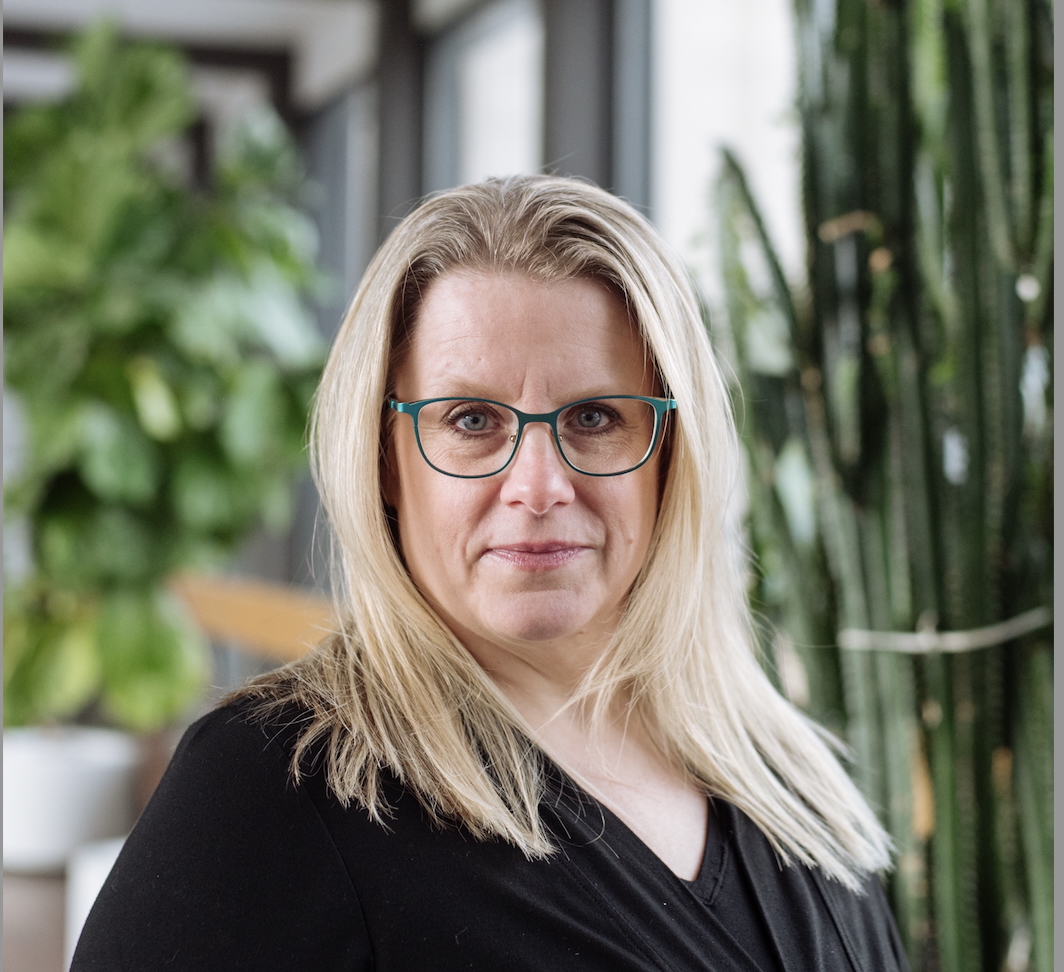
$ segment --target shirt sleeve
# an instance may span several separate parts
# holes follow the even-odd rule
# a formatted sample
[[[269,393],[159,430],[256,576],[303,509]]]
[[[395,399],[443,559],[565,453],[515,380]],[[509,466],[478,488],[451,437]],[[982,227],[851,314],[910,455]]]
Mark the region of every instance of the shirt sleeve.
[[[859,968],[873,970],[896,969],[900,972],[909,972],[910,966],[879,875],[870,875],[866,880],[863,893],[858,895],[847,891],[835,882],[820,880],[821,887],[848,951]],[[855,956],[864,956],[863,965]]]
[[[141,972],[158,969],[178,969],[190,972],[313,969],[317,972],[370,969],[373,956],[357,896],[343,863],[308,794],[290,781],[286,751],[264,727],[248,722],[238,708],[228,707],[211,713],[187,730],[158,789],[127,841],[86,922],[73,959],[71,972]]]

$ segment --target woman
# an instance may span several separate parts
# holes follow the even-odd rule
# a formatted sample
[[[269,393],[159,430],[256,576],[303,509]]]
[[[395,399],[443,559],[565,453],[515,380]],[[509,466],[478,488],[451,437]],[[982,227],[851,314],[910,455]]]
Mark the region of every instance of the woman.
[[[734,511],[740,457],[725,390],[684,271],[643,218],[604,191],[571,180],[529,176],[456,189],[426,202],[396,229],[368,269],[329,359],[316,403],[312,440],[317,480],[337,545],[343,625],[308,658],[257,680],[190,729],[101,894],[81,940],[73,969],[582,969],[886,970],[906,967],[875,872],[888,866],[889,840],[831,752],[830,740],[771,688],[755,657]]]

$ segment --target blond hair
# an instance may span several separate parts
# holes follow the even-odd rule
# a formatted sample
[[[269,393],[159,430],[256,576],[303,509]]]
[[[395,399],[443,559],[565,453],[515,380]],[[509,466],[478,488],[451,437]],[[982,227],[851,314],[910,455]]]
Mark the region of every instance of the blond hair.
[[[504,838],[535,858],[553,850],[537,810],[543,791],[543,760],[527,725],[421,595],[404,568],[382,494],[381,469],[390,374],[416,320],[418,300],[431,280],[451,271],[523,273],[544,281],[585,278],[601,281],[625,302],[669,395],[677,400],[658,518],[645,562],[628,598],[616,634],[577,692],[604,711],[620,697],[637,713],[663,754],[711,792],[734,803],[754,820],[785,860],[797,859],[854,888],[863,874],[889,866],[889,839],[832,751],[838,744],[776,691],[757,660],[745,588],[747,573],[737,518],[740,454],[729,399],[684,268],[645,219],[622,200],[576,180],[533,175],[457,188],[429,199],[397,226],[368,268],[336,339],[316,398],[311,435],[313,467],[336,549],[340,628],[302,660],[252,682],[243,693],[261,699],[269,712],[294,702],[309,712],[293,760],[294,773],[312,745],[322,752],[329,785],[340,800],[357,802],[379,821],[389,813],[381,787],[381,772],[393,772],[437,820],[459,822],[479,839]]]

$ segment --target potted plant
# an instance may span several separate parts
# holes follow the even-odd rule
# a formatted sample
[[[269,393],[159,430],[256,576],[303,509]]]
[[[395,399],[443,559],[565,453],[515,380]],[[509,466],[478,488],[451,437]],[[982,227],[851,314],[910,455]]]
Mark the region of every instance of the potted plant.
[[[7,728],[87,720],[142,732],[161,727],[188,707],[202,689],[210,666],[206,643],[164,582],[178,569],[219,567],[257,523],[281,529],[290,517],[294,473],[302,467],[305,419],[324,348],[300,298],[317,283],[312,225],[293,203],[303,180],[293,146],[281,122],[268,111],[246,119],[219,148],[210,187],[196,186],[175,162],[195,111],[186,65],[177,52],[159,46],[121,43],[112,26],[103,23],[73,43],[77,88],[63,102],[23,108],[4,122],[4,225],[5,379],[24,419],[25,456],[5,487],[5,519],[24,523],[30,542],[29,568],[6,582],[4,611],[4,717]],[[29,788],[5,777],[5,812]]]

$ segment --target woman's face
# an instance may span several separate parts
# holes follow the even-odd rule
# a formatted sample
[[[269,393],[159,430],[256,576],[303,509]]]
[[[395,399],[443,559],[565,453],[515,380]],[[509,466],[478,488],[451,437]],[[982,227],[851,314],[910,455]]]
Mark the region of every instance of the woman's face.
[[[599,479],[572,470],[559,455],[548,424],[526,425],[516,456],[501,473],[482,479],[458,479],[433,470],[419,452],[410,416],[395,414],[389,446],[385,494],[397,511],[402,552],[413,580],[453,631],[490,671],[500,650],[542,666],[552,656],[568,665],[588,665],[615,625],[619,611],[646,555],[658,507],[658,456],[630,473]],[[523,275],[456,272],[437,278],[424,294],[409,350],[394,374],[395,398],[406,402],[453,396],[491,399],[530,413],[546,413],[575,400],[601,395],[658,395],[651,365],[620,301],[598,282],[578,279],[543,284]]]

